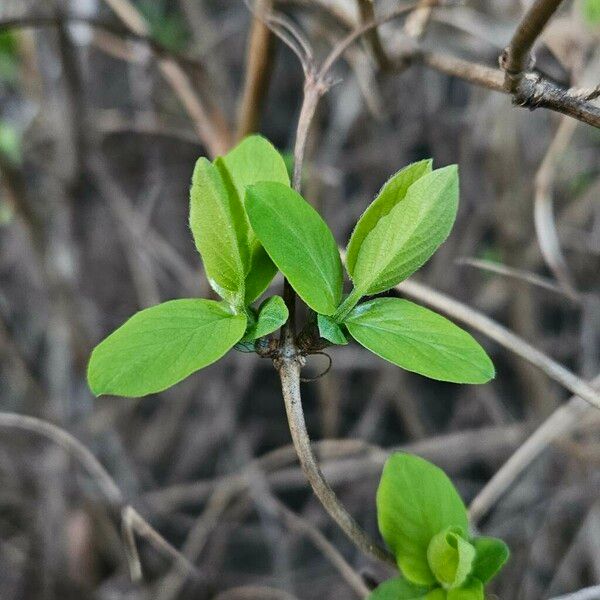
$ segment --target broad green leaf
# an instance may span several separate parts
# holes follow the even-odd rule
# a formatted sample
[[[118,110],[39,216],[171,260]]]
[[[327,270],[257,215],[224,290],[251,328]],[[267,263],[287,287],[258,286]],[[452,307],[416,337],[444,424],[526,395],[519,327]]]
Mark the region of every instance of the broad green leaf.
[[[600,0],[584,0],[583,6],[583,10],[584,16],[587,22],[592,25],[600,25]]]
[[[137,397],[161,391],[177,383],[196,371],[218,360],[242,338],[246,325],[246,316],[233,314],[222,304],[214,301],[199,299],[180,299],[166,302],[138,312],[98,345],[92,352],[87,372],[89,387],[96,396],[110,394],[131,397]]]
[[[418,585],[432,585],[437,582],[428,562],[427,551],[432,538],[441,531],[449,527],[455,527],[467,532],[468,525],[466,509],[453,484],[441,469],[419,457],[402,453],[395,453],[386,461],[377,493],[377,512],[379,529],[388,546],[394,554],[404,577]]]
[[[243,140],[222,159],[224,165],[228,171],[240,199],[244,199],[247,187],[262,181],[278,182],[289,187],[290,181],[287,168],[284,159],[274,146],[266,139],[259,135],[251,135]]]
[[[328,316],[319,314],[317,317],[320,336],[334,344],[339,345],[344,345],[348,344],[348,340],[341,326]]]
[[[290,181],[284,159],[274,146],[264,137],[257,135],[248,136],[226,155],[221,160],[218,166],[224,178],[228,177],[232,182],[239,200],[243,204],[245,200],[246,190],[248,186],[264,181],[278,182],[289,187]],[[248,223],[247,241],[249,248],[250,259],[247,271],[246,284],[246,303],[250,304],[264,292],[273,278],[277,269],[258,241]]]
[[[475,555],[475,548],[463,537],[465,532],[455,528],[447,528],[434,536],[429,544],[427,553],[429,565],[438,582],[446,588],[452,588],[460,586],[464,583],[471,572]]]
[[[359,305],[351,312],[344,322],[352,336],[362,345],[381,357],[405,369],[434,379],[458,383],[484,383],[493,378],[495,373],[493,364],[485,352],[472,336],[439,314],[408,301],[395,298],[379,298]]]
[[[356,224],[347,247],[346,258],[346,264],[349,274],[353,273],[359,250],[365,238],[377,224],[381,218],[387,215],[398,203],[404,199],[410,186],[418,179],[432,171],[432,160],[428,159],[413,163],[399,171],[386,182],[375,199],[369,206]]]
[[[484,600],[484,591],[483,584],[477,578],[472,578],[466,583],[460,587],[448,590],[447,595],[447,600]]]
[[[364,296],[387,290],[408,277],[426,262],[449,235],[455,219],[458,205],[458,173],[456,165],[452,165],[423,176],[410,186],[404,199],[396,204],[388,214],[380,218],[364,239],[358,251],[354,267],[350,272],[354,285]]]
[[[283,300],[280,296],[272,296],[263,302],[259,309],[257,320],[249,326],[244,336],[243,341],[251,341],[267,335],[278,329],[287,321],[288,315],[288,309]]]
[[[190,210],[190,225],[196,246],[201,255],[210,284],[219,295],[234,306],[242,306],[245,294],[245,279],[249,260],[247,234],[247,224],[242,205],[233,190],[231,182],[224,181],[217,167],[204,158],[200,158],[196,164],[192,180]]]
[[[429,593],[429,587],[419,586],[411,583],[402,577],[397,577],[389,580],[382,583],[369,595],[368,600],[437,600],[437,598]],[[444,595],[439,598],[445,598],[445,593]]]
[[[250,304],[265,292],[277,272],[277,268],[260,243],[257,241],[252,246],[251,251],[249,271],[245,280],[245,298],[246,306]]]
[[[271,258],[301,298],[316,312],[327,315],[333,314],[341,300],[342,292],[342,267],[337,245],[329,228],[320,216],[297,192],[279,183],[264,182],[248,187],[246,195],[246,210],[255,233]]]
[[[509,558],[510,554],[508,546],[500,539],[489,537],[477,537],[470,541],[476,549],[476,555],[473,566],[473,576],[485,584],[491,580],[500,570]]]

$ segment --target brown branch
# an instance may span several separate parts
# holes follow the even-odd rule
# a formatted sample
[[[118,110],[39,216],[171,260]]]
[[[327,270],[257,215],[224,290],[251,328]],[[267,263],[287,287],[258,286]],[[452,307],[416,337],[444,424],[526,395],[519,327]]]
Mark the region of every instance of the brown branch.
[[[530,69],[532,60],[530,52],[535,42],[550,19],[561,4],[562,0],[535,0],[520,22],[509,44],[505,49],[501,57],[501,65],[506,74],[505,84],[508,91],[514,94],[519,94],[519,87],[526,71]]]
[[[236,137],[239,140],[249,134],[258,130],[262,107],[267,93],[273,66],[274,36],[268,26],[259,15],[253,15],[246,57],[246,70],[244,86],[238,114],[238,123]],[[272,5],[272,0],[260,0],[257,10],[262,14],[268,13]]]
[[[381,69],[385,71],[391,68],[392,64],[387,55],[383,47],[377,28],[375,27],[368,31],[366,34],[367,39],[371,47],[373,55]],[[374,0],[358,0],[358,7],[363,24],[376,21],[374,9]]]
[[[288,421],[294,445],[303,470],[315,494],[330,515],[359,549],[373,556],[390,564],[395,565],[394,557],[370,538],[347,511],[323,476],[312,449],[306,426],[302,404],[300,389],[300,377],[301,361],[300,357],[294,355],[283,356],[275,362],[279,372]],[[295,348],[287,348],[291,352],[295,352]]]

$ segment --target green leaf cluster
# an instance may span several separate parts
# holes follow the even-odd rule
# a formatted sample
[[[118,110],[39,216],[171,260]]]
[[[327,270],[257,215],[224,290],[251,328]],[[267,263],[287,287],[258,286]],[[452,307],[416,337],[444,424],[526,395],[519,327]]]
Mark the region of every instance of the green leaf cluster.
[[[503,541],[495,538],[469,536],[467,512],[462,500],[452,483],[442,470],[421,458],[403,453],[396,453],[389,458],[384,468],[377,494],[377,513],[380,532],[396,558],[402,576],[383,582],[370,596],[370,600],[483,600],[485,585],[497,574],[509,557],[509,549]]]
[[[481,346],[467,333],[440,315],[410,302],[394,298],[377,298],[359,304],[361,298],[387,291],[411,275],[427,261],[448,236],[455,220],[458,204],[458,173],[456,165],[434,170],[430,159],[409,165],[397,173],[388,181],[357,223],[347,247],[346,268],[353,285],[352,291],[343,298],[343,269],[338,248],[330,229],[317,212],[298,193],[282,183],[263,182],[247,187],[246,208],[251,227],[276,266],[307,305],[316,312],[320,336],[333,344],[347,344],[349,334],[362,345],[381,357],[403,368],[435,379],[459,383],[485,383],[494,376],[493,364]]]
[[[253,306],[279,270],[310,309],[315,312],[320,336],[332,344],[347,344],[350,336],[375,354],[403,368],[439,380],[463,383],[484,383],[494,376],[494,368],[486,353],[470,335],[436,313],[405,300],[380,297],[361,302],[361,298],[388,291],[423,265],[450,234],[458,207],[458,174],[456,165],[434,170],[430,159],[414,163],[399,171],[387,182],[357,223],[347,246],[346,269],[354,289],[344,297],[344,270],[336,239],[318,212],[291,187],[286,160],[265,138],[251,135],[222,158],[197,160],[191,183],[189,225],[210,285],[222,300],[218,303],[200,299],[173,301],[139,312],[95,348],[88,367],[88,383],[94,393],[139,396],[161,391],[222,357],[232,347],[254,349],[255,341],[268,335],[285,323],[289,313],[281,297],[270,297],[257,308]]]
[[[251,305],[267,288],[276,272],[276,268],[251,228],[243,205],[246,187],[265,181],[289,189],[289,179],[285,163],[276,149],[265,138],[252,136],[244,140],[228,154],[211,162],[204,158],[199,158],[194,171],[190,195],[190,228],[211,286],[223,300],[187,299],[174,300],[140,311],[100,343],[92,353],[88,367],[88,384],[95,395],[110,394],[136,397],[159,392],[177,383],[196,371],[216,361],[237,344],[253,345],[255,340],[273,332],[287,321],[288,311],[282,299],[276,295],[268,299],[256,309]]]

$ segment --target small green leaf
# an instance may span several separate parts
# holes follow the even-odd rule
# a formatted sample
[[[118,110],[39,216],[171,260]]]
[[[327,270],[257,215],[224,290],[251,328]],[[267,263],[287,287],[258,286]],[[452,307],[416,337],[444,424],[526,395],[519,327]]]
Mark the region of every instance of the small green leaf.
[[[381,217],[362,242],[359,249],[354,266],[349,271],[355,287],[364,295],[374,294],[387,290],[408,277],[426,262],[449,235],[455,219],[458,205],[458,173],[456,165],[452,165],[423,176],[409,187],[404,199],[396,204],[387,215]]]
[[[484,600],[484,591],[483,584],[477,578],[472,578],[466,583],[460,587],[448,590],[447,595],[447,600]]]
[[[421,177],[432,172],[432,160],[428,159],[413,163],[399,171],[386,182],[375,199],[369,206],[358,221],[355,227],[347,247],[346,258],[346,263],[349,274],[353,272],[361,245],[366,237],[378,223],[380,219],[388,214],[398,203],[404,199],[410,186]]]
[[[257,135],[252,135],[241,141],[238,145],[222,158],[219,167],[223,176],[229,176],[241,204],[245,202],[245,196],[247,187],[262,181],[278,182],[289,187],[290,181],[284,159],[274,146],[264,137]],[[249,247],[250,261],[246,279],[246,303],[250,304],[264,292],[273,278],[277,269],[258,241],[248,223],[247,243]]]
[[[298,294],[312,309],[321,314],[330,315],[334,313],[341,299],[342,293],[342,267],[337,245],[330,230],[318,213],[296,192],[280,183],[264,182],[248,187],[246,197],[246,210],[255,233],[271,258]]]
[[[434,536],[429,544],[427,553],[429,565],[438,582],[446,588],[459,587],[464,583],[471,572],[476,550],[464,537],[465,532],[456,528],[451,527],[444,530]]]
[[[357,306],[344,321],[350,333],[359,343],[379,356],[405,369],[434,379],[458,383],[484,383],[493,378],[495,373],[493,364],[483,349],[469,334],[440,315],[406,300],[394,298],[379,298]]]
[[[389,547],[392,551],[403,574],[409,581],[421,585],[432,585],[436,583],[436,579],[429,565],[427,553],[430,542],[437,533],[449,527],[455,527],[467,532],[468,525],[466,508],[452,483],[442,470],[421,458],[403,453],[396,453],[391,456],[385,464],[377,494],[377,513],[380,532]]]
[[[89,387],[96,396],[110,394],[131,397],[138,397],[161,391],[177,383],[196,371],[218,360],[242,338],[246,325],[246,316],[233,314],[221,303],[199,299],[180,299],[166,302],[138,312],[98,345],[92,352],[87,372]]]
[[[243,341],[251,341],[267,335],[278,329],[287,321],[289,313],[284,301],[280,296],[272,296],[264,301],[260,306],[257,320],[249,326],[243,338]]]
[[[224,181],[217,167],[204,158],[200,158],[196,164],[192,180],[190,208],[190,225],[196,246],[201,255],[210,284],[219,295],[231,304],[238,307],[242,305],[245,294],[245,279],[249,260],[247,234],[247,223],[242,206],[236,194],[232,192],[231,182]]]
[[[382,583],[368,596],[368,600],[437,600],[436,596],[431,595],[428,587],[420,586],[411,583],[402,577],[397,577],[389,580]],[[445,595],[440,597],[445,599]]]
[[[319,314],[317,317],[320,336],[334,344],[339,345],[344,345],[348,344],[348,340],[341,326],[328,316]]]
[[[257,241],[252,246],[251,251],[249,271],[245,281],[245,304],[249,305],[265,292],[277,272],[277,268],[260,243]]]
[[[484,584],[490,581],[500,570],[507,561],[510,555],[509,547],[500,539],[489,537],[477,537],[470,541],[476,549],[476,555],[473,567],[473,576],[480,580]]]

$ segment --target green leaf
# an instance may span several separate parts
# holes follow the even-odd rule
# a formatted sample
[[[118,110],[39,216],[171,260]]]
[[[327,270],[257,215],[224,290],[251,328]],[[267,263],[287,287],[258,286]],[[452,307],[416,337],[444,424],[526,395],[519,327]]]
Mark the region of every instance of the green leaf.
[[[368,596],[368,600],[437,600],[436,596],[431,596],[428,587],[420,586],[411,583],[402,577],[397,577],[389,580],[382,583]],[[445,595],[441,597],[445,598]]]
[[[478,537],[471,540],[476,551],[476,555],[473,567],[473,575],[484,584],[490,581],[500,570],[507,561],[510,555],[509,547],[500,539],[489,537]]]
[[[244,204],[247,187],[263,181],[277,182],[289,187],[290,181],[285,161],[275,147],[264,137],[257,135],[248,136],[226,155],[221,160],[219,167],[223,176],[229,178],[241,203]],[[260,244],[253,231],[248,224],[247,242],[249,247],[250,261],[246,279],[246,303],[250,304],[265,291],[275,274],[277,269]]]
[[[584,17],[587,22],[592,25],[596,25],[600,24],[600,0],[584,0],[583,7],[583,11]]]
[[[334,344],[339,345],[344,345],[348,344],[348,340],[341,326],[328,316],[319,314],[317,317],[320,336]]]
[[[462,586],[454,589],[448,590],[447,595],[447,600],[484,600],[484,591],[483,584],[478,579],[472,578]]]
[[[381,217],[362,242],[353,268],[349,271],[355,287],[365,296],[387,290],[408,277],[426,262],[449,235],[455,219],[458,205],[458,173],[456,165],[452,165],[423,176],[410,186],[403,201],[398,202],[387,215]]]
[[[380,219],[388,214],[398,203],[404,199],[410,186],[418,179],[432,171],[432,160],[428,159],[413,163],[399,171],[386,182],[375,199],[369,206],[358,221],[355,227],[347,247],[346,258],[346,265],[349,273],[353,273],[360,247],[366,237],[378,223]]]
[[[267,335],[278,329],[287,321],[289,313],[284,301],[280,296],[272,296],[263,302],[259,309],[257,320],[249,326],[243,338],[243,341],[251,341]]]
[[[130,397],[137,397],[161,391],[177,383],[196,371],[218,360],[242,338],[246,325],[246,316],[233,314],[220,302],[198,299],[180,299],[166,302],[138,312],[104,340],[93,350],[88,367],[88,384],[95,395],[111,394]]]
[[[433,537],[428,547],[428,563],[438,582],[447,588],[459,587],[464,583],[471,572],[475,555],[475,548],[464,538],[465,532],[456,528],[450,527],[440,532]]]
[[[224,181],[217,167],[204,158],[200,158],[196,164],[192,180],[190,210],[190,225],[196,246],[201,255],[211,287],[223,298],[236,307],[242,306],[245,293],[245,279],[249,260],[247,234],[247,223],[242,204],[236,194],[232,192],[232,183]]]
[[[453,484],[441,469],[421,458],[403,453],[395,453],[386,461],[377,493],[377,512],[379,529],[385,541],[394,554],[404,576],[413,583],[423,585],[431,585],[437,582],[428,562],[427,553],[430,542],[437,533],[449,527],[455,527],[467,532],[468,525],[466,509]]]
[[[248,274],[245,281],[245,304],[249,305],[265,292],[277,272],[277,268],[261,244],[257,241],[251,248],[250,266]]]
[[[255,233],[273,261],[305,303],[318,313],[329,315],[334,313],[341,299],[342,293],[342,267],[337,245],[330,230],[318,213],[296,192],[280,183],[262,182],[248,188],[246,196],[246,210]]]
[[[378,298],[357,306],[344,321],[350,333],[359,343],[379,356],[405,369],[434,379],[458,383],[484,383],[493,378],[495,373],[493,364],[485,352],[472,336],[439,314],[408,301],[395,298]]]

